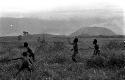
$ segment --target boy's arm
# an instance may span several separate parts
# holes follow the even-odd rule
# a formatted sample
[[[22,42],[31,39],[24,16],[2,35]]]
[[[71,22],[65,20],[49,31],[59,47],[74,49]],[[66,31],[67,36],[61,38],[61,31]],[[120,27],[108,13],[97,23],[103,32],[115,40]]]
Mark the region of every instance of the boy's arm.
[[[74,43],[70,42],[69,43],[70,45],[74,45]]]
[[[28,51],[30,54],[31,56],[33,54],[34,55],[33,51],[29,48],[28,47]]]
[[[90,47],[88,48],[79,48],[79,50],[84,50],[95,49],[91,47]]]
[[[91,47],[89,46],[90,49],[94,49],[94,47]]]
[[[29,62],[32,64],[31,60],[29,58]]]
[[[8,61],[15,60],[22,59],[21,56],[20,58],[11,59]]]
[[[90,49],[94,49],[94,46],[89,46],[88,44],[88,46]]]
[[[88,48],[79,48],[79,50],[85,50],[94,49],[94,47],[90,47],[88,44]]]
[[[67,39],[67,40],[70,45],[73,45],[73,43],[69,41],[71,40]]]

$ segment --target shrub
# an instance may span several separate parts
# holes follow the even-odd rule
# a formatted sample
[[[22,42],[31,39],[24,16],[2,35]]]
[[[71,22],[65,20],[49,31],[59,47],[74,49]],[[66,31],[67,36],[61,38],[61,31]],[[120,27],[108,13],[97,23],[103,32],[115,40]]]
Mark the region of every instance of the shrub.
[[[66,46],[65,46],[64,42],[53,42],[53,44],[54,44],[52,49],[55,51],[63,51],[64,50]]]
[[[69,60],[64,56],[58,55],[59,54],[56,55],[49,59],[51,60],[48,60],[48,63],[52,64],[56,63],[61,64],[63,64]]]
[[[111,68],[123,68],[125,65],[125,59],[124,55],[120,54],[113,54],[108,57],[107,66]]]
[[[94,56],[86,60],[86,67],[89,68],[95,67],[96,68],[100,68],[105,66],[105,58],[101,56]]]
[[[112,40],[110,41],[106,44],[102,46],[109,49],[111,49],[109,50],[113,49],[117,50],[122,49],[124,48],[124,44],[121,42],[116,40]]]
[[[91,68],[93,67],[98,68],[103,68],[101,67],[105,68],[114,69],[119,69],[124,67],[125,65],[125,56],[124,55],[117,52],[115,52],[111,50],[108,54],[106,53],[107,54],[103,53],[102,52],[101,56],[95,56],[90,58],[86,60],[86,67]]]
[[[3,56],[2,58],[1,56],[0,63],[8,63],[9,61],[8,62],[9,58],[8,56]]]

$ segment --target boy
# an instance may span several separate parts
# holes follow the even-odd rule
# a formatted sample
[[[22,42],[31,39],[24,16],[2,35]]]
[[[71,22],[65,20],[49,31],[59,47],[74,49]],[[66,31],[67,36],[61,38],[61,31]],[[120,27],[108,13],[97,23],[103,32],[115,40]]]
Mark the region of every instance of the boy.
[[[35,57],[33,52],[32,51],[29,47],[27,42],[24,42],[24,47],[27,49],[27,53],[29,53],[29,57],[32,58],[33,61],[35,61]]]
[[[97,44],[97,40],[95,38],[93,42],[94,46],[94,51],[93,55],[100,55],[99,45]]]
[[[78,47],[77,42],[78,44],[78,39],[75,35],[75,37],[73,41],[74,42],[69,44],[73,45],[73,49],[71,49],[71,52],[73,50],[74,52],[72,56],[72,60],[75,62],[77,62],[75,58],[76,56],[77,53],[78,55]]]

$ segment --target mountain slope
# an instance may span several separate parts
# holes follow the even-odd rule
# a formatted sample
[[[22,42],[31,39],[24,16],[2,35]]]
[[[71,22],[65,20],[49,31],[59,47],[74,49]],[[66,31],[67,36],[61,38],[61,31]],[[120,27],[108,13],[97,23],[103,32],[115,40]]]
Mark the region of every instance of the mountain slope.
[[[84,27],[86,28],[82,28],[71,34],[71,36],[92,36],[103,35],[107,36],[116,35],[113,31],[107,28],[101,27]]]

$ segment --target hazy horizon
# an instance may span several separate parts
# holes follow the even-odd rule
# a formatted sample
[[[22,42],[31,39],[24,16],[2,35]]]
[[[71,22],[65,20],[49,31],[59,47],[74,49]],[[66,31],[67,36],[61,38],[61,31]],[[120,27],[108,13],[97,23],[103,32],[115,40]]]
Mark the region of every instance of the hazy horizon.
[[[77,1],[76,0],[70,1],[72,0],[66,1],[61,1],[53,0],[52,2],[48,0],[46,1],[39,1],[41,0],[35,1],[34,0],[28,1],[19,1],[13,0],[10,5],[9,1],[7,2],[1,2],[5,4],[6,5],[1,4],[0,7],[1,7],[0,14],[0,36],[17,35],[22,34],[22,31],[27,31],[32,34],[48,33],[52,34],[63,35],[68,35],[72,33],[81,28],[88,27],[104,27],[109,29],[113,31],[117,34],[124,34],[125,36],[124,19],[124,15],[125,9],[123,4],[119,1],[107,1],[109,0],[104,1],[100,0],[90,1],[91,0],[85,1],[85,2],[81,0]]]

